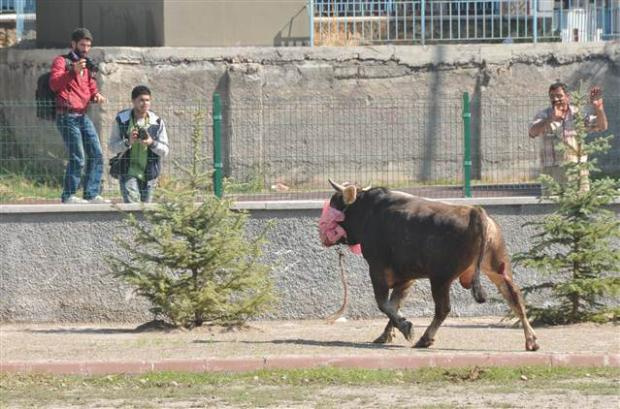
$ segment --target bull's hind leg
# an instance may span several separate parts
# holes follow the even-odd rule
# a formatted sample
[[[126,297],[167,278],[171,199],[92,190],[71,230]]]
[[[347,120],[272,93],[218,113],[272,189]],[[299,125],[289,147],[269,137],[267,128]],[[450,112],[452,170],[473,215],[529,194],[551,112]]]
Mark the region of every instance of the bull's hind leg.
[[[404,317],[400,314],[397,307],[388,298],[389,290],[390,286],[388,282],[387,278],[391,273],[389,270],[382,267],[370,266],[370,274],[376,301],[380,310],[387,315],[390,321],[384,331],[384,335],[388,329],[391,331],[390,324],[400,330],[408,341],[411,341],[412,337],[412,324]]]
[[[510,269],[510,264],[504,261],[493,261],[491,270],[483,269],[489,278],[498,288],[500,292],[520,321],[524,330],[525,338],[525,346],[527,351],[535,351],[540,348],[536,341],[537,337],[527,318],[524,302],[520,289],[512,279],[512,273]]]
[[[435,335],[438,329],[449,313],[451,309],[449,295],[449,291],[451,282],[435,282],[431,281],[431,287],[433,299],[435,303],[435,313],[434,318],[422,337],[418,341],[415,345],[416,348],[427,348],[433,344]]]
[[[394,287],[390,296],[389,302],[396,311],[396,312],[400,317],[400,309],[401,303],[407,295],[410,288],[414,281],[412,279],[411,281],[405,282]],[[377,343],[389,343],[393,341],[394,335],[394,322],[390,319],[387,324],[382,334],[372,342]]]
[[[507,254],[505,243],[498,226],[493,219],[487,217],[487,234],[488,242],[485,257],[482,265],[482,269],[489,278],[498,288],[503,297],[521,322],[525,335],[525,346],[527,351],[537,351],[539,347],[536,341],[537,338],[527,318],[524,301],[519,287],[513,282],[510,260]]]

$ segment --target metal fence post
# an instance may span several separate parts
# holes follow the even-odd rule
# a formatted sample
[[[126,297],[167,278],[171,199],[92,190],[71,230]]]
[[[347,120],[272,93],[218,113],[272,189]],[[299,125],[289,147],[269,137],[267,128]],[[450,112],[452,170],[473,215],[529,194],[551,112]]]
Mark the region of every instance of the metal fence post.
[[[472,165],[471,156],[471,118],[470,101],[468,92],[464,92],[463,97],[463,114],[462,112],[464,131],[464,147],[463,168],[464,172],[463,189],[464,197],[472,197],[471,192],[471,169]]]
[[[422,0],[421,3],[421,41],[422,45],[425,45],[425,31],[426,27],[425,18],[425,11],[426,13],[425,6],[426,0]]]
[[[213,179],[214,193],[217,198],[222,198],[223,194],[223,173],[222,150],[222,144],[221,125],[222,121],[221,98],[219,93],[214,93],[213,98],[213,152],[214,168]]]
[[[533,34],[533,42],[537,44],[538,38],[538,32],[537,34],[538,28],[538,13],[537,15],[538,7],[538,0],[532,0],[532,9],[533,22],[532,26]]]
[[[25,10],[24,4],[25,0],[16,0],[14,4],[16,16],[16,38],[17,42],[23,41],[24,30]]]
[[[314,1],[312,0],[308,0],[307,3],[307,9],[309,20],[309,46],[312,47],[314,46]]]

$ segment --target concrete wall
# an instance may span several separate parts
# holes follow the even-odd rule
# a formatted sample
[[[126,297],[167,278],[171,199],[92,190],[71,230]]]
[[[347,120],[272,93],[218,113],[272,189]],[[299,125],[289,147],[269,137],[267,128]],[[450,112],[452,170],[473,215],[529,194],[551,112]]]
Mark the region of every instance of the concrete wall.
[[[69,44],[71,31],[76,27],[86,27],[90,29],[98,46],[139,46],[143,47],[174,46],[274,46],[309,45],[309,19],[304,1],[204,1],[153,0],[112,1],[106,0],[37,0],[37,47],[62,47]],[[260,24],[255,23],[260,17]]]
[[[44,48],[70,46],[71,32],[77,27],[87,27],[92,32],[95,44],[102,46],[106,45],[117,46],[164,46],[164,0],[137,0],[133,1],[81,0],[37,0],[37,46]]]
[[[80,8],[81,0],[59,0],[55,1],[37,0],[36,4],[37,16],[36,22],[37,42],[37,47],[70,47],[71,35],[72,31],[77,27],[84,26],[81,24],[83,20]]]
[[[264,1],[245,0],[227,1],[206,1],[202,2],[188,1],[164,0],[165,28],[165,46],[301,46],[309,44],[309,18],[305,0],[289,1],[268,0]]]
[[[199,103],[209,108],[213,92],[221,93],[224,104],[224,131],[227,174],[243,181],[258,176],[268,184],[278,181],[301,188],[323,186],[326,173],[340,180],[405,185],[424,181],[451,182],[461,178],[462,144],[461,94],[466,90],[472,97],[474,178],[497,183],[531,180],[539,174],[539,141],[527,138],[527,126],[536,111],[547,105],[546,92],[549,84],[559,78],[573,86],[598,84],[604,87],[611,134],[620,135],[620,49],[616,43],[570,44],[546,44],[417,46],[342,48],[94,48],[92,55],[102,65],[97,82],[111,103],[91,110],[105,146],[115,112],[129,103],[128,93],[135,84],[145,83],[154,90],[154,108],[171,126],[172,158],[186,157],[193,113]],[[0,114],[15,143],[23,147],[34,164],[44,160],[61,170],[64,153],[53,124],[33,118],[32,109],[22,104],[18,107],[3,107]],[[62,50],[6,50],[0,50],[0,95],[2,100],[32,100],[37,77],[48,69],[51,58]],[[620,173],[620,137],[614,140],[614,150],[602,162],[608,171]]]
[[[0,205],[0,252],[2,259],[0,266],[0,321],[126,321],[137,322],[150,319],[147,302],[133,294],[131,289],[111,276],[106,269],[105,260],[110,254],[119,254],[114,237],[129,237],[119,213],[102,205],[89,205],[78,211],[67,211],[66,207],[35,206],[12,213]],[[342,287],[340,283],[336,250],[322,248],[318,239],[317,226],[321,202],[308,203],[268,204],[261,210],[252,210],[248,228],[248,234],[258,234],[269,220],[275,221],[275,227],[269,232],[263,260],[274,266],[272,274],[279,296],[273,312],[264,318],[308,319],[324,317],[338,309],[342,300]],[[485,208],[501,225],[510,254],[526,250],[530,245],[531,227],[522,227],[524,223],[541,218],[550,210],[550,206],[537,204],[535,200],[513,201],[486,199]],[[382,316],[376,307],[365,260],[347,252],[345,263],[350,291],[350,307],[347,316],[356,318]],[[469,292],[454,284],[452,288],[452,314],[457,315],[502,315],[507,309],[493,285],[485,278],[484,283],[490,299],[486,304],[477,305]],[[427,280],[420,280],[404,306],[404,313],[409,316],[432,315],[433,305]],[[542,282],[549,279],[535,272],[518,268],[515,273],[515,281],[522,286]],[[539,296],[529,300],[540,306],[549,300]],[[620,215],[620,204],[612,208]]]

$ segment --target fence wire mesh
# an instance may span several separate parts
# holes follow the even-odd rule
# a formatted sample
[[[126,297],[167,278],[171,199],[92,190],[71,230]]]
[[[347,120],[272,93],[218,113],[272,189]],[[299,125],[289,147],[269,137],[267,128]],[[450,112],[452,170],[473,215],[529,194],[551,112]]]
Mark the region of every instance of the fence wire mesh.
[[[0,203],[58,203],[60,200],[69,153],[56,121],[52,119],[40,119],[34,113],[44,111],[46,105],[32,101],[0,101]],[[191,135],[195,128],[204,133],[204,142],[201,147],[201,154],[209,159],[203,163],[205,172],[210,172],[212,167],[211,153],[212,149],[210,131],[210,108],[207,101],[153,101],[152,110],[164,121],[170,143],[170,153],[163,161],[160,184],[166,184],[174,174],[175,162],[184,167],[190,162],[193,154]],[[118,181],[109,176],[109,159],[114,156],[108,148],[108,144],[117,112],[132,107],[130,102],[108,101],[102,105],[91,105],[87,114],[94,124],[103,154],[103,174],[100,190],[102,196],[115,202],[122,201]],[[76,196],[82,197],[82,190],[86,181],[82,180],[81,188]],[[89,165],[85,159],[83,175]]]
[[[355,99],[321,99],[295,100],[271,98],[223,101],[221,142],[223,150],[224,195],[238,200],[321,199],[329,195],[328,177],[340,182],[349,181],[362,185],[385,186],[427,197],[444,198],[463,197],[464,125],[462,98],[435,97],[431,98]],[[529,123],[537,112],[549,105],[546,97],[487,96],[473,95],[471,102],[471,184],[473,197],[540,195],[540,187],[536,180],[541,171],[541,138],[530,139],[527,132]],[[59,203],[68,156],[56,122],[37,118],[35,102],[0,101],[0,203]],[[155,101],[152,108],[166,123],[171,152],[164,160],[160,184],[183,176],[174,163],[188,166],[193,155],[191,136],[197,129],[206,137],[199,149],[206,159],[203,170],[211,172],[213,168],[212,101]],[[103,152],[104,164],[101,194],[115,202],[122,201],[118,181],[109,176],[108,160],[112,156],[107,147],[116,113],[131,105],[120,101],[109,101],[101,106],[91,106],[88,114],[97,129]],[[620,96],[605,96],[605,108],[609,121],[609,132],[620,136]],[[607,174],[620,175],[620,138],[615,138],[611,152],[597,159]]]
[[[227,194],[238,193],[240,197],[317,197],[313,192],[317,189],[328,189],[327,178],[364,184],[385,185],[402,189],[417,187],[420,192],[428,185],[456,185],[462,177],[462,132],[461,105],[459,99],[443,99],[439,104],[402,99],[368,100],[266,101],[259,106],[242,102],[243,109],[231,109],[230,120],[225,124],[224,139],[229,141],[230,163],[224,170],[231,182]],[[235,186],[246,187],[245,192]]]

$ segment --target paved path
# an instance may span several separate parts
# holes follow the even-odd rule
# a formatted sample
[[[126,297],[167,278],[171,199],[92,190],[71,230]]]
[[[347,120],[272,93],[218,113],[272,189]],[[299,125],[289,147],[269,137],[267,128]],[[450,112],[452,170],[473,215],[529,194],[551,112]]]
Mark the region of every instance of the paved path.
[[[415,368],[427,366],[550,365],[620,366],[620,327],[609,324],[605,325],[586,324],[536,329],[541,349],[537,352],[524,352],[523,331],[501,322],[498,317],[485,318],[449,318],[439,332],[435,345],[426,350],[413,349],[399,333],[394,344],[376,345],[369,342],[380,334],[386,322],[382,320],[349,321],[330,324],[321,321],[264,321],[250,323],[248,330],[226,331],[220,328],[199,328],[192,331],[148,332],[134,332],[135,325],[85,324],[76,325],[58,324],[0,324],[0,371],[41,371],[57,373],[138,373],[153,370],[185,370],[189,371],[250,370],[265,368],[306,368],[325,365],[372,368]],[[421,335],[430,318],[413,320],[416,338]]]

